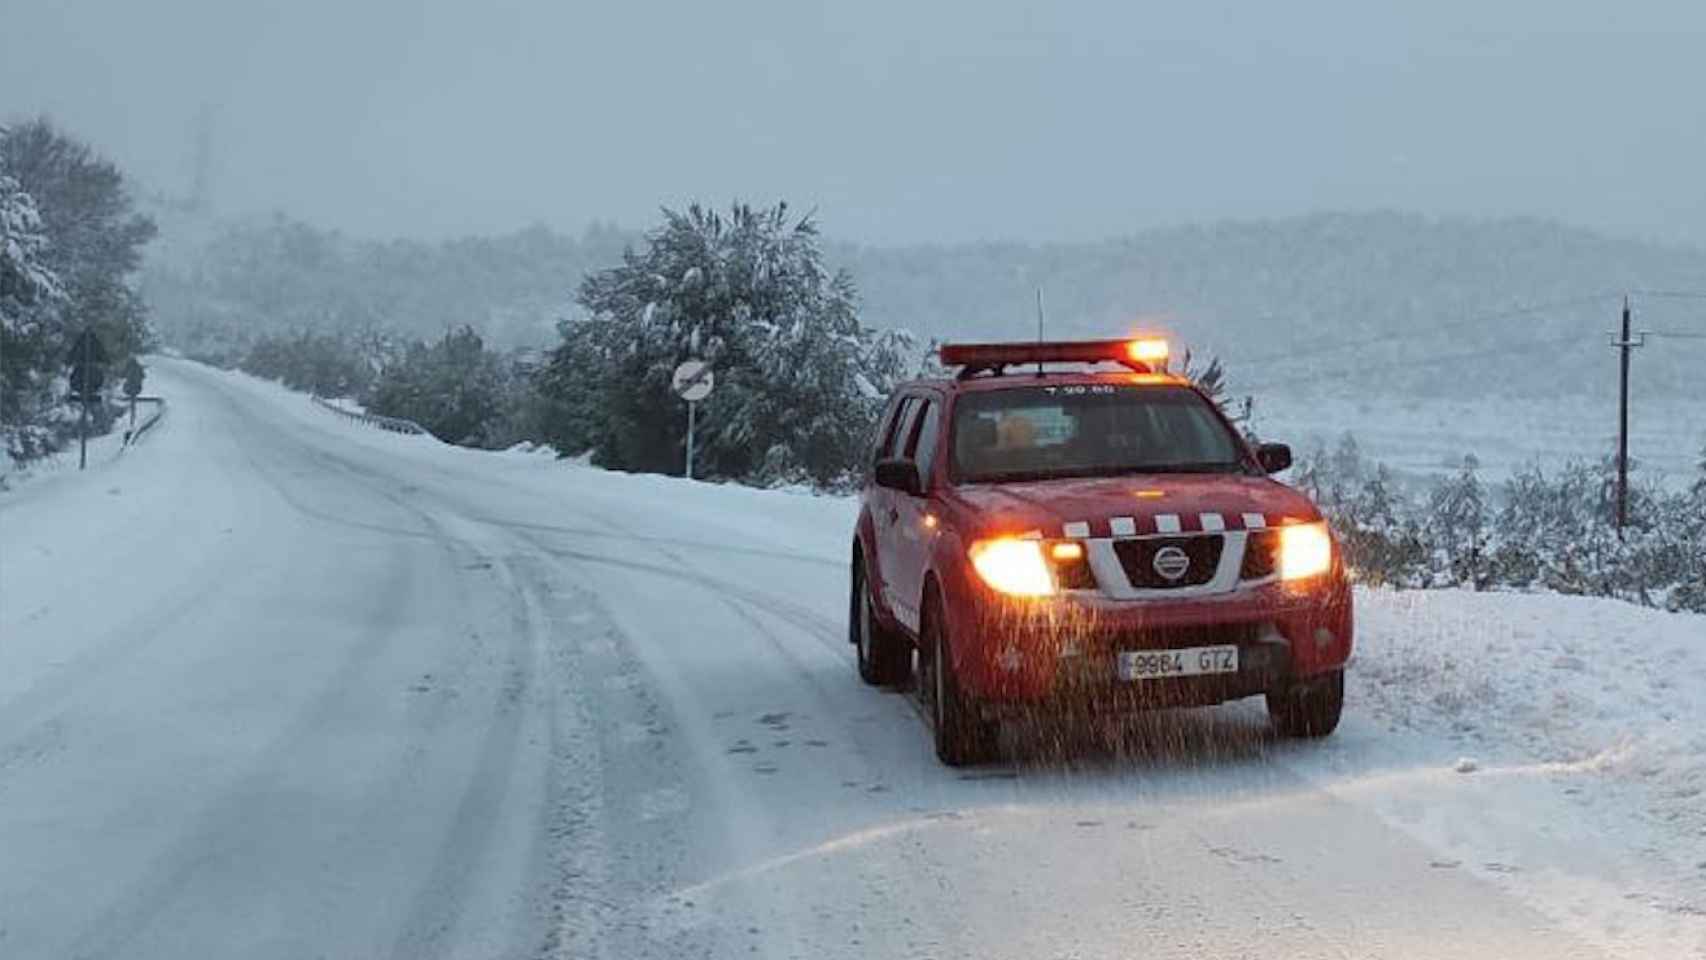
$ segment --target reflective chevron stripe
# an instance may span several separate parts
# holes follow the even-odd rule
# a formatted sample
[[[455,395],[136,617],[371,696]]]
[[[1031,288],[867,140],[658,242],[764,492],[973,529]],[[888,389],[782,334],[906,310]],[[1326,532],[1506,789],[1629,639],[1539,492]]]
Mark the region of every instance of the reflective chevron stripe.
[[[1264,529],[1270,526],[1265,515],[1261,513],[1224,514],[1217,512],[1205,512],[1198,514],[1159,514],[1149,518],[1135,518],[1127,515],[1108,518],[1108,536],[1116,538],[1150,535],[1175,535],[1199,532],[1209,534],[1240,530]],[[1070,521],[1063,524],[1062,537],[1070,539],[1090,539],[1093,535],[1091,521]],[[1040,535],[1033,531],[1027,535],[1034,538]]]

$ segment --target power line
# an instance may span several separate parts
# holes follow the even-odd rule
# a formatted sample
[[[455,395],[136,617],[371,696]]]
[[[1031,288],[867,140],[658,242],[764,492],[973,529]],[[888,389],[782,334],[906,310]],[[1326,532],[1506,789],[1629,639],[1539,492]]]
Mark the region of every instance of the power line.
[[[1482,359],[1489,356],[1540,347],[1587,343],[1579,333],[1565,336],[1542,338],[1452,354],[1432,354],[1422,358],[1389,361],[1373,364],[1354,363],[1312,372],[1311,376],[1323,373],[1344,372],[1360,374],[1427,367]],[[1297,380],[1293,377],[1239,386],[1234,392],[1256,394]]]
[[[1276,363],[1309,360],[1324,355],[1371,346],[1379,346],[1427,337],[1438,332],[1497,320],[1529,315],[1570,307],[1617,300],[1622,294],[1614,293],[1597,293],[1464,317],[1405,334],[1389,334],[1357,340],[1341,340],[1328,345],[1306,351],[1285,353],[1251,359],[1237,358],[1233,361],[1242,366],[1268,366]]]
[[[1706,300],[1706,292],[1681,290],[1655,290],[1638,289],[1629,291],[1634,295],[1678,299],[1695,299]]]
[[[1706,340],[1706,333],[1694,332],[1642,330],[1644,335],[1676,339],[1693,339]]]

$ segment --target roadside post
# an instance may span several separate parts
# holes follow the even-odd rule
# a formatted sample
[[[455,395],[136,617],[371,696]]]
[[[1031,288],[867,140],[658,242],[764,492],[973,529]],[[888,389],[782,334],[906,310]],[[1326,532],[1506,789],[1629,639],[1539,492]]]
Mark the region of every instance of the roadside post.
[[[689,479],[693,478],[694,451],[697,403],[709,396],[714,386],[714,374],[709,365],[701,360],[689,360],[680,364],[675,370],[672,377],[672,390],[688,404],[688,425],[687,430],[685,476]]]
[[[87,440],[90,404],[98,400],[104,379],[103,365],[107,362],[107,354],[90,326],[82,332],[72,346],[68,360],[71,367],[70,381],[73,397],[80,407],[80,421],[79,428],[80,450],[79,470],[85,469],[87,457]]]

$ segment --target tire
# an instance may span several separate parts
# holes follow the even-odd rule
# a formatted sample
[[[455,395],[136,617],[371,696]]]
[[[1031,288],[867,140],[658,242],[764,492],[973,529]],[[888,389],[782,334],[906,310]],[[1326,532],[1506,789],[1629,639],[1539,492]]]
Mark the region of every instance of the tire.
[[[996,758],[998,751],[998,728],[979,716],[975,701],[959,689],[949,650],[945,619],[939,594],[932,591],[927,600],[922,627],[921,649],[928,652],[922,686],[925,691],[931,711],[936,754],[941,762],[953,768],[988,762]]]
[[[859,677],[870,686],[894,686],[903,683],[910,673],[911,650],[898,635],[882,626],[877,616],[864,574],[862,562],[856,561],[853,570],[850,600],[849,627],[850,639],[856,647]]]
[[[1267,704],[1270,718],[1276,731],[1280,736],[1290,738],[1321,738],[1332,734],[1341,720],[1344,698],[1344,675],[1341,670],[1294,688],[1272,691],[1267,694]]]

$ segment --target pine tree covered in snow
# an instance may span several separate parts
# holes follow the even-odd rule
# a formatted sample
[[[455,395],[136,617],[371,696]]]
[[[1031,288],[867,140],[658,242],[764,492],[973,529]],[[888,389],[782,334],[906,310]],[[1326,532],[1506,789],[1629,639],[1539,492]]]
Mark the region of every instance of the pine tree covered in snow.
[[[911,340],[901,333],[877,334],[858,323],[854,285],[846,272],[831,274],[822,262],[816,225],[810,217],[792,220],[785,204],[764,210],[737,203],[726,215],[695,205],[682,212],[665,211],[665,224],[650,235],[644,251],[627,251],[620,266],[591,275],[583,282],[578,299],[590,316],[560,325],[562,342],[538,377],[539,389],[561,412],[548,439],[564,451],[592,449],[598,463],[620,469],[674,473],[681,469],[686,421],[684,403],[669,390],[672,371],[684,359],[704,359],[715,370],[716,391],[700,405],[696,460],[702,473],[766,483],[806,480],[831,484],[855,469],[864,442],[887,393],[903,374]]]

